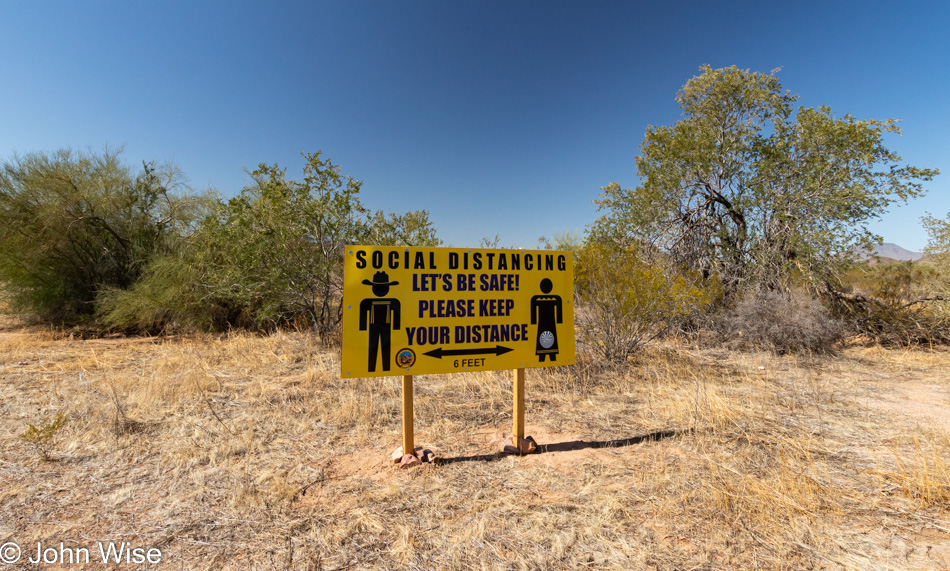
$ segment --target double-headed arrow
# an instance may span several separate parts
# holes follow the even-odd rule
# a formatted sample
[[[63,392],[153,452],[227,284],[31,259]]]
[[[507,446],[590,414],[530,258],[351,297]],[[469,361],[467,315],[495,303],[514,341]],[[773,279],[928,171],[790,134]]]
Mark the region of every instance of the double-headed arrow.
[[[424,353],[424,355],[441,359],[444,356],[471,355],[493,354],[497,356],[509,352],[514,349],[497,345],[493,348],[469,349],[444,349],[440,347]]]

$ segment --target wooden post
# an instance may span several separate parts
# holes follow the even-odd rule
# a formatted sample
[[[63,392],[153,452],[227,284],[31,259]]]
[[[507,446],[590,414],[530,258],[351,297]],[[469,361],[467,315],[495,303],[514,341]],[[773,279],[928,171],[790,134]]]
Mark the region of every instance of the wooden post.
[[[512,445],[517,448],[521,438],[524,438],[524,398],[525,390],[524,386],[525,380],[525,368],[513,369],[513,424]]]
[[[414,418],[413,415],[413,394],[412,375],[404,375],[402,383],[402,395],[403,431],[403,454],[415,454],[413,427]]]

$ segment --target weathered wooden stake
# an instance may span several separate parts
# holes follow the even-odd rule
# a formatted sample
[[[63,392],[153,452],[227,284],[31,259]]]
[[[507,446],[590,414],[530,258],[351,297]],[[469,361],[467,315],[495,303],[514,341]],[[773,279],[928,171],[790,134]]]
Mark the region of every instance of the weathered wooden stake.
[[[517,448],[521,438],[525,437],[524,422],[525,368],[513,369],[513,424],[512,445]]]
[[[413,392],[412,375],[403,375],[402,388],[403,438],[403,454],[415,454],[413,426],[414,421],[413,414]]]

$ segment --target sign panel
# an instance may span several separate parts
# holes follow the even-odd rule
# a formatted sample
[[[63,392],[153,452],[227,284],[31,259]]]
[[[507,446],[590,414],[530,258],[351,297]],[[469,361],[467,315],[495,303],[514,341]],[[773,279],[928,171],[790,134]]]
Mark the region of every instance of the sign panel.
[[[565,251],[359,246],[345,247],[342,377],[359,377],[445,373],[567,365],[574,364],[575,353],[573,307],[573,255]]]

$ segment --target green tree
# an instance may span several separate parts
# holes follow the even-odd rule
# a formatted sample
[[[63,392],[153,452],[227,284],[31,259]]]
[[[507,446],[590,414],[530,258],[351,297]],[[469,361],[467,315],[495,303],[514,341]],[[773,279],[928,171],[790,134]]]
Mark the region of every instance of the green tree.
[[[815,284],[829,285],[836,270],[854,259],[856,252],[865,251],[881,240],[867,229],[867,222],[879,216],[893,203],[923,194],[921,182],[930,180],[938,171],[903,165],[899,156],[882,144],[885,133],[900,133],[895,120],[859,120],[848,114],[837,118],[828,107],[793,109],[797,97],[783,90],[775,70],[767,74],[730,67],[719,69],[703,66],[699,75],[689,80],[676,97],[685,117],[671,126],[648,127],[636,164],[641,183],[636,189],[625,189],[615,182],[604,188],[598,203],[605,214],[592,227],[594,235],[639,245],[642,252],[657,252],[708,276],[716,275],[721,281],[727,299],[734,300],[746,285],[757,285],[768,289],[787,288],[790,276],[797,275]]]
[[[256,183],[220,207],[216,215],[204,220],[196,236],[198,265],[204,270],[202,281],[220,303],[232,308],[228,321],[238,325],[242,316],[252,319],[258,328],[286,324],[300,315],[323,331],[333,323],[339,308],[333,304],[341,287],[337,275],[342,264],[342,249],[346,241],[362,235],[367,212],[358,199],[360,182],[340,174],[340,169],[316,154],[307,155],[303,182],[288,179],[284,168],[262,164],[252,174]]]
[[[67,323],[84,320],[93,314],[97,295],[104,288],[128,288],[136,281],[152,256],[169,251],[200,210],[200,198],[180,193],[181,177],[175,167],[160,167],[146,162],[138,173],[122,163],[118,150],[95,154],[62,150],[54,153],[33,153],[4,163],[0,175],[0,280],[8,291],[14,310],[33,313],[45,319]]]
[[[366,223],[366,228],[362,241],[367,244],[383,245],[439,246],[442,242],[436,235],[435,229],[431,222],[427,210],[411,211],[404,214],[388,213],[378,210],[369,217]]]
[[[315,328],[324,340],[331,340],[342,315],[342,276],[344,244],[351,243],[432,246],[440,244],[425,210],[401,214],[368,211],[359,201],[360,181],[340,173],[340,167],[316,154],[306,154],[303,181],[291,180],[279,166],[262,164],[252,174],[255,183],[227,202],[219,202],[210,215],[205,217],[180,253],[157,259],[147,268],[144,280],[129,292],[115,292],[100,306],[104,318],[115,327],[159,329],[170,322],[179,322],[205,329],[244,327],[267,329],[292,324]]]

